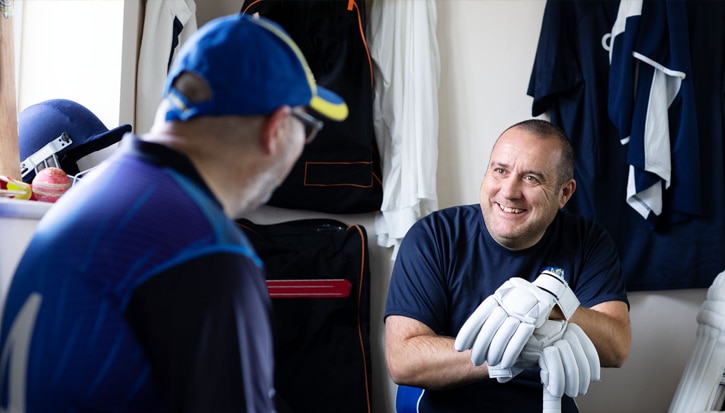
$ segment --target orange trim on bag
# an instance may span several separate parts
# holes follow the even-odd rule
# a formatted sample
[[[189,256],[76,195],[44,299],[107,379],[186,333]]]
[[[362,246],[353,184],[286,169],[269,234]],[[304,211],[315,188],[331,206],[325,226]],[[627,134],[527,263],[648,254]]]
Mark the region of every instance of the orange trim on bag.
[[[360,272],[357,303],[358,305],[357,311],[358,323],[358,333],[362,358],[365,366],[368,366],[368,361],[365,354],[365,343],[361,325],[360,314],[361,314],[360,303],[362,299],[364,282],[366,255],[366,242],[361,242],[361,249]],[[366,368],[363,368],[367,408],[368,413],[371,413],[371,406],[370,402],[371,398],[370,391],[368,384],[369,379]],[[366,239],[362,229],[360,225],[353,224],[347,227],[349,229],[355,228],[363,241]]]
[[[247,10],[256,4],[262,1],[263,0],[256,0],[247,5],[242,12],[242,13],[246,14]]]
[[[361,39],[363,43],[368,61],[369,65],[370,73],[370,81],[371,85],[374,85],[373,65],[371,57],[368,46],[366,40],[365,29],[362,23],[362,18],[360,12],[359,6],[355,0],[349,0],[348,5],[348,11],[351,11],[354,6],[357,13],[358,23]]]
[[[366,40],[365,29],[362,23],[362,18],[360,12],[359,6],[355,0],[348,0],[347,11],[352,11],[354,7],[357,14],[358,22],[359,29],[361,37],[365,50],[369,65],[370,73],[370,82],[372,86],[374,84],[373,65],[372,60]],[[246,13],[249,8],[262,1],[263,0],[255,0],[245,7],[242,13]]]

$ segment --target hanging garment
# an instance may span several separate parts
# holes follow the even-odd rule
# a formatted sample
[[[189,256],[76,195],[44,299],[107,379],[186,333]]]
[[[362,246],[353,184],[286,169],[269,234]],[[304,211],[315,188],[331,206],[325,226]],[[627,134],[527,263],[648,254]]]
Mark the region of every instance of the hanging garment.
[[[272,0],[244,1],[242,11],[249,14],[257,13],[276,22],[286,30],[302,51],[318,83],[340,95],[349,106],[349,117],[341,122],[327,121],[313,142],[306,146],[301,156],[286,179],[273,194],[268,204],[282,208],[301,209],[340,214],[374,212],[380,209],[383,195],[379,154],[373,131],[372,108],[372,64],[368,53],[364,30],[367,23],[364,0],[308,0],[294,1]]]
[[[414,0],[390,1],[376,1],[372,3],[368,31],[370,52],[373,63],[375,81],[374,92],[374,129],[381,155],[384,191],[380,215],[376,216],[375,229],[379,246],[394,247],[393,258],[402,239],[414,222],[438,208],[436,186],[438,143],[438,90],[440,75],[440,64],[436,34],[437,14],[435,2]]]
[[[187,38],[197,30],[196,11],[195,0],[155,0],[146,2],[141,42],[137,69],[136,108],[134,131],[141,134],[148,132],[153,123],[157,108],[162,99],[162,93],[168,70],[178,47],[184,43]]]
[[[268,290],[272,299],[275,349],[275,382],[279,411],[330,413],[371,413],[370,326],[370,273],[366,231],[361,225],[347,225],[337,220],[325,219],[306,219],[267,225],[256,224],[246,219],[236,221],[243,230],[266,266]]]
[[[610,39],[609,114],[620,133],[622,144],[627,145],[627,161],[629,169],[626,201],[644,218],[656,223],[664,211],[664,190],[670,191],[669,201],[672,213],[663,219],[675,222],[699,216],[702,208],[700,167],[697,123],[690,54],[687,12],[684,1],[645,2],[641,0],[624,0],[620,4]]]
[[[673,213],[671,191],[664,191],[663,214],[654,227],[626,203],[628,174],[627,147],[620,144],[620,136],[608,113],[609,85],[609,51],[603,46],[609,43],[620,1],[616,0],[586,1],[549,0],[546,5],[528,92],[533,98],[532,112],[535,117],[547,111],[553,123],[562,127],[572,142],[576,155],[575,177],[578,187],[564,209],[595,220],[604,225],[614,239],[622,262],[623,273],[630,291],[693,288],[706,288],[712,283],[714,275],[725,267],[725,195],[725,151],[722,138],[725,134],[725,31],[721,23],[725,18],[725,2],[684,2],[688,22],[693,86],[695,98],[701,178],[702,214],[674,224],[668,217]]]

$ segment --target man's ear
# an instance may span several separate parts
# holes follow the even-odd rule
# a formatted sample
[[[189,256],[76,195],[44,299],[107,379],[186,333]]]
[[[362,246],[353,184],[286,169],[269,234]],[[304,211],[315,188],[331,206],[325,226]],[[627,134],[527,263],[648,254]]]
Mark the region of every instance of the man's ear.
[[[287,119],[291,113],[291,108],[288,106],[282,106],[269,115],[262,128],[262,138],[261,142],[263,151],[268,154],[274,154],[280,146],[280,140],[282,140],[287,133],[288,124]]]
[[[573,178],[566,181],[562,186],[561,190],[560,205],[560,209],[564,206],[572,196],[576,188],[576,182]]]

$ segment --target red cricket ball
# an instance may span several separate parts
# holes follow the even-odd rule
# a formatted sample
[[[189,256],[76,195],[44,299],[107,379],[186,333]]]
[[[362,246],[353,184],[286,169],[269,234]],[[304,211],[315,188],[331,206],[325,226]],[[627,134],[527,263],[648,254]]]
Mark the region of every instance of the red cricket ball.
[[[72,183],[71,180],[63,170],[55,167],[48,167],[37,172],[31,184],[32,190],[37,200],[40,201],[53,203],[69,189]]]

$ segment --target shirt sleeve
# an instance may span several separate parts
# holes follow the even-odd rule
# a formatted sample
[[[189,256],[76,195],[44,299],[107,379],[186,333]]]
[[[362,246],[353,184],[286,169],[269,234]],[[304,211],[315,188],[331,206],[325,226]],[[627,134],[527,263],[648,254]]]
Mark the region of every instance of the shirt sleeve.
[[[583,242],[587,247],[584,251],[584,265],[573,287],[575,293],[583,306],[588,307],[607,301],[622,301],[629,305],[619,257],[616,246],[607,232],[600,225],[592,224],[591,228]]]
[[[446,287],[444,276],[445,272],[442,268],[441,255],[435,245],[431,231],[425,220],[415,223],[406,236],[402,243],[393,268],[386,306],[385,317],[392,315],[400,315],[414,319],[423,323],[439,334],[444,334],[446,329],[447,300]]]

